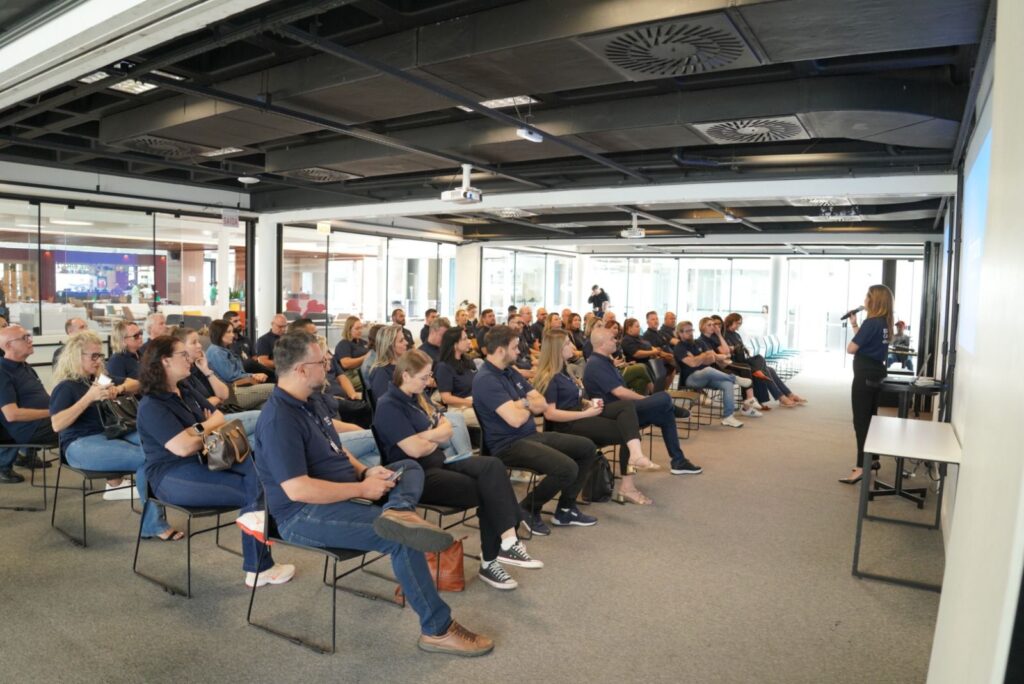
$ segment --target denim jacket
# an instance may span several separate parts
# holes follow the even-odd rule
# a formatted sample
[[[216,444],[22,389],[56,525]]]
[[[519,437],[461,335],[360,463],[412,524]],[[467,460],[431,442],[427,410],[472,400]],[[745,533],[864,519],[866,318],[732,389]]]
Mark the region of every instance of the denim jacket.
[[[220,379],[227,383],[232,383],[248,376],[238,355],[226,348],[211,344],[206,353],[208,362],[211,369]]]

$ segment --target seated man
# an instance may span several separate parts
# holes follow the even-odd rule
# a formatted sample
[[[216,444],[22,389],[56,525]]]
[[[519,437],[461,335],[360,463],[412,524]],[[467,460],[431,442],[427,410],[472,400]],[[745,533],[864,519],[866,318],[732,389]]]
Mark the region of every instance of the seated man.
[[[428,335],[419,348],[430,357],[435,367],[440,362],[440,345],[444,335],[451,326],[449,319],[445,317],[435,316],[429,327]]]
[[[0,362],[0,422],[16,444],[57,444],[58,438],[51,428],[49,409],[49,396],[36,372],[26,362],[33,352],[33,336],[18,324],[0,329],[0,348],[5,353]],[[0,449],[0,484],[13,484],[21,482],[25,479],[11,469],[13,465],[33,468],[50,467],[34,454],[28,457],[19,457],[17,448]]]
[[[676,371],[676,362],[672,353],[672,347],[671,336],[666,336],[659,327],[659,321],[657,312],[652,310],[646,313],[647,328],[642,335],[643,339],[651,344],[652,348],[661,352],[660,357],[665,363],[668,374],[666,378],[665,387],[672,387]]]
[[[393,324],[401,327],[402,333],[409,349],[414,348],[414,340],[410,331],[404,327],[406,322],[406,316],[404,310],[400,308],[397,308],[392,311],[391,318]]]
[[[420,336],[421,344],[426,343],[429,335],[430,327],[431,323],[438,317],[439,313],[435,308],[429,308],[425,311],[424,318],[424,324],[420,332]]]
[[[77,333],[88,330],[88,325],[86,321],[80,318],[70,318],[65,323],[65,332],[69,337]],[[58,361],[64,349],[63,341],[54,352],[52,357],[51,366],[55,370]]]
[[[145,352],[149,341],[161,336],[167,335],[169,328],[166,323],[166,319],[163,313],[152,313],[147,317],[145,322],[146,342],[138,349],[138,355],[140,359]]]
[[[481,354],[486,355],[487,353],[485,346],[486,335],[488,331],[496,325],[496,316],[493,309],[488,308],[481,311],[479,322],[475,329],[475,334],[479,344]]]
[[[274,354],[273,350],[276,342],[286,331],[289,322],[283,313],[278,313],[273,318],[271,322],[271,330],[257,339],[255,354],[256,361],[263,367],[273,370],[275,367],[273,356]]]
[[[721,425],[739,429],[744,424],[734,417],[736,409],[733,385],[744,379],[726,373],[714,367],[717,362],[729,357],[694,340],[694,327],[690,321],[683,321],[678,328],[680,341],[673,351],[680,369],[682,385],[693,390],[709,387],[721,390],[723,397],[723,404]]]
[[[593,442],[586,438],[562,433],[537,431],[534,416],[542,414],[547,408],[547,402],[514,367],[519,351],[518,338],[509,326],[496,326],[487,333],[485,344],[490,353],[473,380],[473,406],[484,433],[486,445],[490,453],[512,468],[528,468],[546,476],[522,502],[524,523],[532,533],[543,536],[551,533],[539,515],[544,504],[560,491],[561,495],[552,523],[559,526],[588,526],[596,524],[597,518],[582,513],[577,506],[575,500],[600,455]]]
[[[419,465],[410,459],[394,462],[389,469],[379,466],[368,468],[344,453],[330,417],[309,400],[312,393],[319,390],[324,381],[325,355],[314,336],[304,332],[284,334],[275,345],[274,353],[278,382],[258,421],[254,448],[258,473],[266,491],[266,504],[283,538],[305,544],[390,553],[395,577],[420,620],[421,634],[418,644],[422,650],[468,656],[482,655],[493,650],[493,640],[468,631],[451,618],[450,608],[438,595],[422,552],[439,552],[452,544],[452,536],[416,515],[415,510],[425,478]],[[368,502],[386,499],[383,508]]]
[[[534,376],[532,352],[527,339],[524,333],[526,329],[520,315],[518,314],[513,314],[509,316],[508,326],[518,337],[518,355],[515,361],[514,365],[521,375],[528,380],[532,380]]]
[[[687,459],[680,446],[676,422],[676,408],[667,392],[661,391],[646,397],[626,387],[611,358],[616,346],[614,335],[608,328],[594,328],[591,337],[593,352],[587,362],[583,377],[584,387],[590,399],[601,399],[607,404],[622,400],[635,402],[637,415],[641,428],[656,424],[660,429],[665,446],[671,460],[671,473],[677,475],[701,474],[702,469]]]
[[[906,323],[901,320],[896,322],[895,326],[896,330],[891,343],[891,349],[887,359],[887,367],[891,367],[894,363],[901,362],[902,368],[913,372],[913,359],[909,353],[911,349],[910,336],[906,334]]]

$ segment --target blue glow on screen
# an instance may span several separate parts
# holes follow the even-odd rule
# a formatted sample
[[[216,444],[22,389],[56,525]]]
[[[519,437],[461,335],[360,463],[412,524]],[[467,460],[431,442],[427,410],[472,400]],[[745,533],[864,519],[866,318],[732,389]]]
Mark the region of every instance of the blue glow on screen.
[[[966,351],[974,353],[979,301],[978,296],[987,215],[992,135],[990,130],[984,140],[974,161],[967,174],[964,185],[963,210],[963,242],[961,260],[958,337],[959,345]]]

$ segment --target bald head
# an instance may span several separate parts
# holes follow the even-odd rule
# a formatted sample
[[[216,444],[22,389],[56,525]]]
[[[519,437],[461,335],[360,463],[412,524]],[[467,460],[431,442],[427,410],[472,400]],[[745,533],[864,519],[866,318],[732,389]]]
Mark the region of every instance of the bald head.
[[[0,330],[0,349],[3,349],[5,358],[15,362],[21,362],[26,360],[33,352],[32,336],[21,325],[12,325]]]
[[[88,329],[88,325],[85,320],[78,318],[71,318],[66,321],[65,326],[65,330],[68,335],[72,335],[84,331]]]
[[[607,356],[614,352],[616,345],[615,335],[613,330],[603,327],[595,327],[591,334],[591,344],[595,352]]]

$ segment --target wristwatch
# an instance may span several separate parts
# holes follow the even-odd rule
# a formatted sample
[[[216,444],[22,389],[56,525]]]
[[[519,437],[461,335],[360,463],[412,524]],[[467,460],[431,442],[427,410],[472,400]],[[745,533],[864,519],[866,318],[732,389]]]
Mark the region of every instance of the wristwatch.
[[[205,431],[205,427],[201,422],[197,422],[197,423],[191,426],[191,428],[197,436],[202,436]]]

